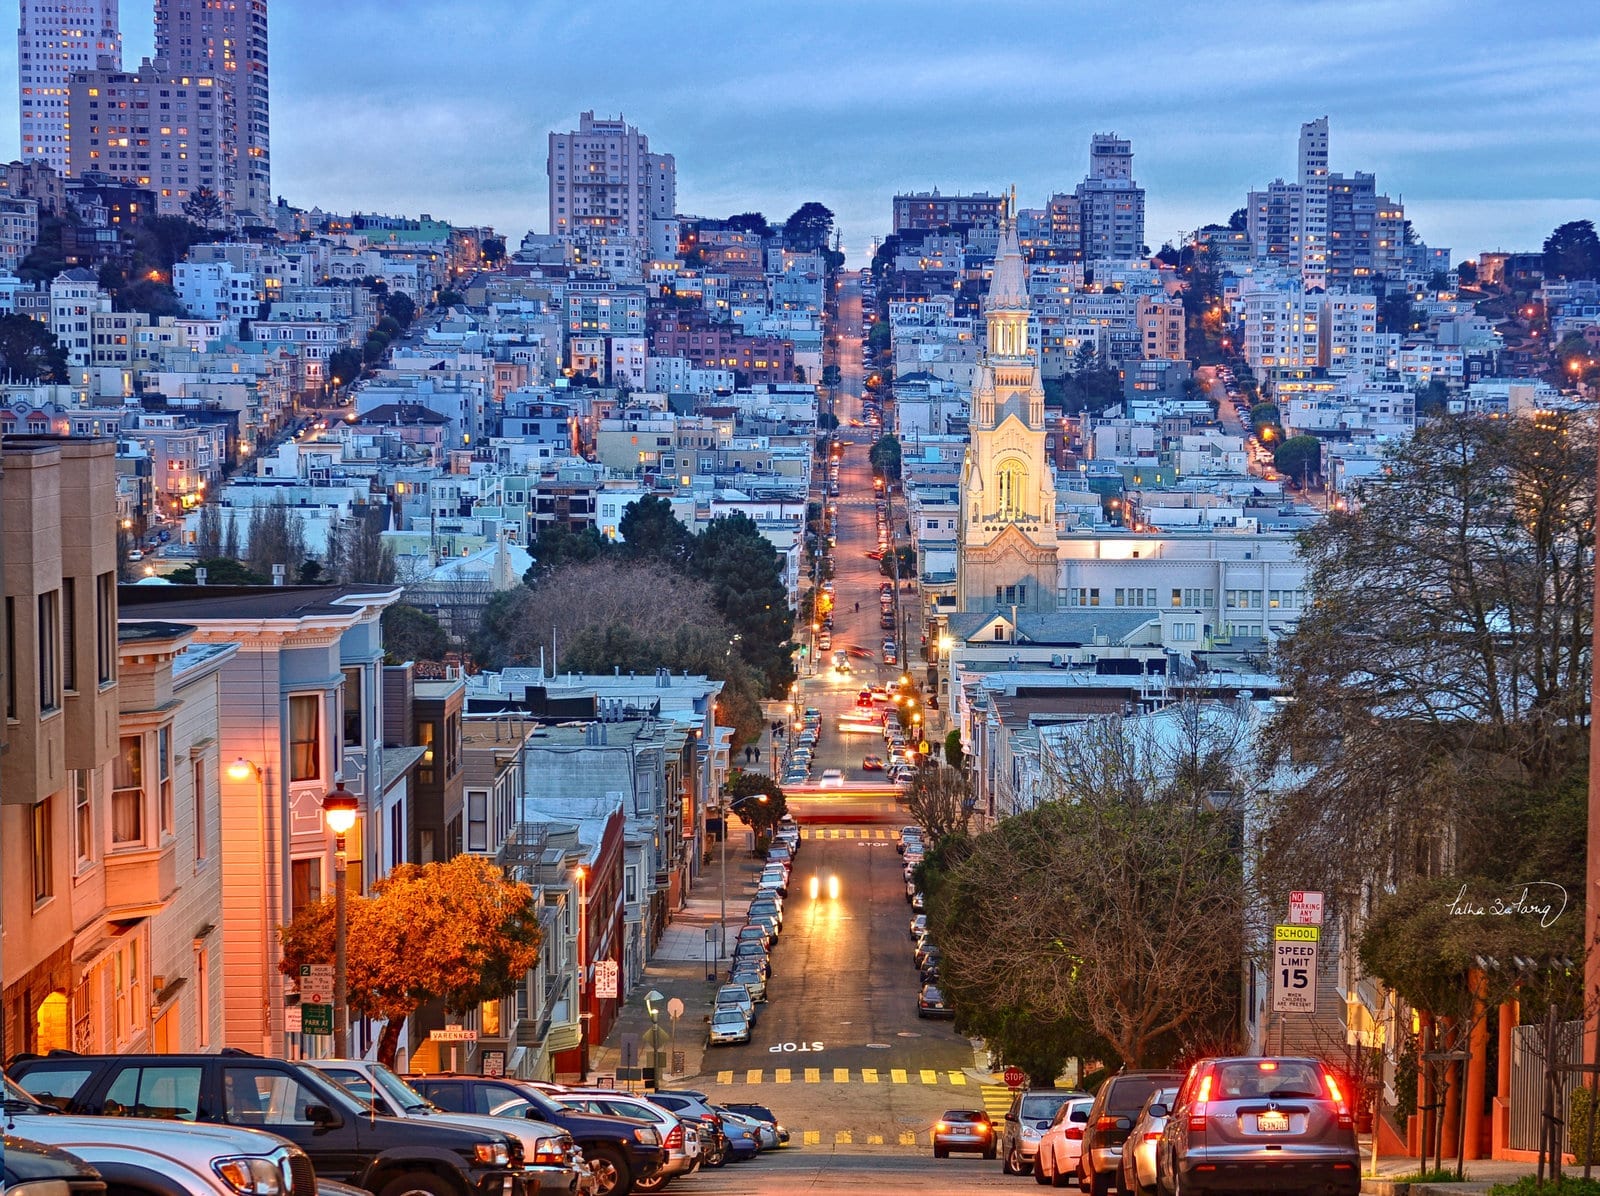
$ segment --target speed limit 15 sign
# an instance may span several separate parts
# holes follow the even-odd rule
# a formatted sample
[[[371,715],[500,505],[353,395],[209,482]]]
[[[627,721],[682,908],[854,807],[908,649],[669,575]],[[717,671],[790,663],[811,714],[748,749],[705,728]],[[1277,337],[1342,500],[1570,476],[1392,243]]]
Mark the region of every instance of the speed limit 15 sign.
[[[1274,933],[1273,1012],[1314,1013],[1316,1008],[1316,988],[1319,951],[1320,927],[1305,925],[1279,925]]]

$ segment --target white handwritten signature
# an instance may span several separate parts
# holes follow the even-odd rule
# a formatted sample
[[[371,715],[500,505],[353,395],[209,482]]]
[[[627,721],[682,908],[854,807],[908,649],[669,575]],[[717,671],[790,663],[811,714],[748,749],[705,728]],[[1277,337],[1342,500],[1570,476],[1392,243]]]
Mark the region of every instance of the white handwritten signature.
[[[1452,916],[1522,916],[1537,917],[1541,927],[1549,927],[1564,911],[1568,902],[1567,890],[1559,883],[1538,881],[1523,886],[1520,895],[1514,898],[1499,896],[1483,900],[1469,898],[1465,883],[1447,907]],[[1542,891],[1536,896],[1532,893],[1535,888]]]

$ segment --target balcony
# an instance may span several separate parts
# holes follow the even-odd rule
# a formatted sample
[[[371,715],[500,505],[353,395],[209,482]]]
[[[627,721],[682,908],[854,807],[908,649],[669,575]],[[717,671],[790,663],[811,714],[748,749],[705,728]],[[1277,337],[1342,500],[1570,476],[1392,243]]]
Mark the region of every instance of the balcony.
[[[170,900],[176,885],[176,844],[170,843],[162,848],[114,852],[105,857],[107,915],[113,917],[148,916],[160,912]]]

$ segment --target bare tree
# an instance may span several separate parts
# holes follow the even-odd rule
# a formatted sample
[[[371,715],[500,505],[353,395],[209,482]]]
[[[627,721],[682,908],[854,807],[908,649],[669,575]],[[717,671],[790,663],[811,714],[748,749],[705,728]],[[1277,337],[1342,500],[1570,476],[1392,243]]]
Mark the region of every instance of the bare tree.
[[[965,774],[960,770],[936,764],[931,764],[918,769],[914,774],[906,795],[909,814],[925,830],[929,843],[935,843],[947,835],[966,833],[971,816],[970,802],[971,788]]]
[[[222,555],[222,527],[219,506],[214,503],[207,503],[202,507],[199,516],[196,537],[197,560],[205,560],[216,559]]]
[[[287,576],[294,577],[307,556],[302,518],[285,503],[275,503],[252,508],[248,531],[248,548],[245,562],[253,571],[271,578],[274,565],[285,565]]]

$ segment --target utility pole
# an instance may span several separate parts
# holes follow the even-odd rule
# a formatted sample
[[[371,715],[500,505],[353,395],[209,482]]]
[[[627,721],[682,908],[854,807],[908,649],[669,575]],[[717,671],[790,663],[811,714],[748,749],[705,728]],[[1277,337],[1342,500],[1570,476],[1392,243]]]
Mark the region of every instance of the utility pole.
[[[1585,1058],[1600,1059],[1600,988],[1600,946],[1596,946],[1600,928],[1600,724],[1595,718],[1596,671],[1591,668],[1590,754],[1588,780],[1588,818],[1586,852],[1585,925],[1585,1006]],[[1600,651],[1600,622],[1595,622],[1591,634],[1591,660],[1597,659],[1595,653]],[[1600,571],[1596,571],[1594,598],[1600,602]]]

